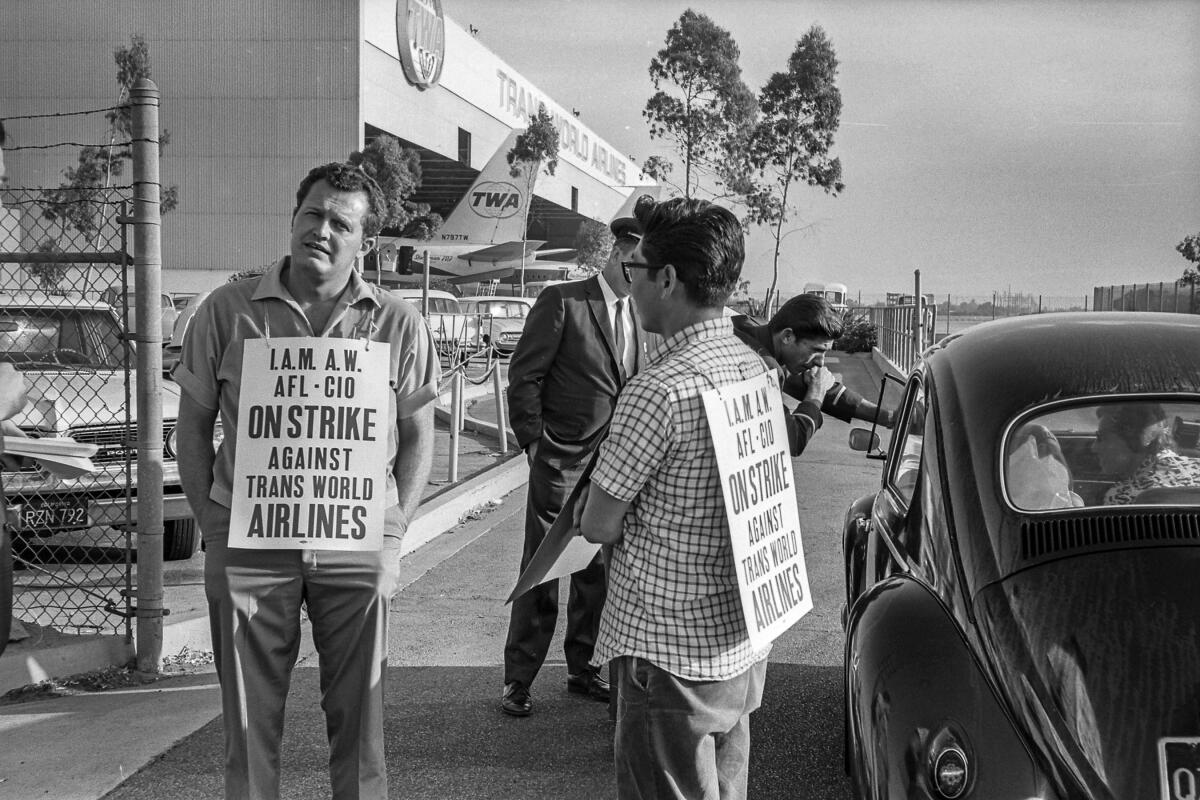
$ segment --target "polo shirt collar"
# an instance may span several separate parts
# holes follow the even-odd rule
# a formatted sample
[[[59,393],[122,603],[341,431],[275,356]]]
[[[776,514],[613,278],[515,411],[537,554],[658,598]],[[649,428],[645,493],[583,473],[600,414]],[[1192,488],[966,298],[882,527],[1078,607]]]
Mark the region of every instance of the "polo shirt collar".
[[[291,257],[283,257],[266,272],[252,296],[252,300],[261,300],[271,298],[285,301],[296,302],[294,297],[282,282],[282,272],[289,263]],[[352,306],[363,300],[367,300],[378,308],[380,304],[372,286],[364,281],[356,270],[351,270],[348,285],[342,296],[342,302],[348,306]]]

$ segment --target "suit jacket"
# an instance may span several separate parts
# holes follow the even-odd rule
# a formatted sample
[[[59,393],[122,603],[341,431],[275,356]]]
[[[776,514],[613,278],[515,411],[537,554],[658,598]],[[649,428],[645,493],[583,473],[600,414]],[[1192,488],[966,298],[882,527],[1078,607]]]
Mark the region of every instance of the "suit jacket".
[[[510,424],[522,449],[538,441],[538,458],[559,469],[577,465],[596,447],[606,431],[622,384],[614,339],[598,275],[584,280],[548,286],[540,293],[525,322],[523,333],[509,363],[507,394]],[[644,361],[643,336],[634,310],[634,348],[638,370]]]

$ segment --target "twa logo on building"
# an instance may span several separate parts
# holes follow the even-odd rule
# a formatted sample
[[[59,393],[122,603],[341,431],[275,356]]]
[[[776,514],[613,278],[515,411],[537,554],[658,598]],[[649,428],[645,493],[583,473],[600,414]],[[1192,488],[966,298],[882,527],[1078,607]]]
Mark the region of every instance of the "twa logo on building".
[[[510,217],[519,212],[521,207],[521,195],[519,191],[513,184],[502,182],[485,182],[480,183],[471,190],[467,199],[470,209],[482,217],[502,219]]]
[[[445,28],[441,0],[398,0],[396,7],[396,29],[399,51],[404,72],[409,81],[422,90],[437,85],[444,60],[445,42]]]

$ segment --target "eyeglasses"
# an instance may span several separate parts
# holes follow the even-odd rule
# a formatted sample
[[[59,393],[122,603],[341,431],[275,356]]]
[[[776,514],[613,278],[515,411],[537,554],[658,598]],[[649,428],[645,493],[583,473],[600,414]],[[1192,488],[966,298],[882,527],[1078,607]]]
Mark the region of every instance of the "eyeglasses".
[[[627,283],[632,283],[632,275],[630,270],[635,269],[640,269],[653,270],[662,269],[665,265],[648,264],[630,261],[620,261],[623,275]]]

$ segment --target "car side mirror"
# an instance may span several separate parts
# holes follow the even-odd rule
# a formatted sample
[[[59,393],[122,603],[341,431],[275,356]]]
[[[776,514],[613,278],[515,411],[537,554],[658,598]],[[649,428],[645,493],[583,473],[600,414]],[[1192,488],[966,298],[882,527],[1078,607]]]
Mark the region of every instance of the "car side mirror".
[[[849,446],[851,450],[867,453],[868,458],[882,459],[886,455],[880,448],[880,438],[875,431],[863,428],[852,428],[849,433]]]

